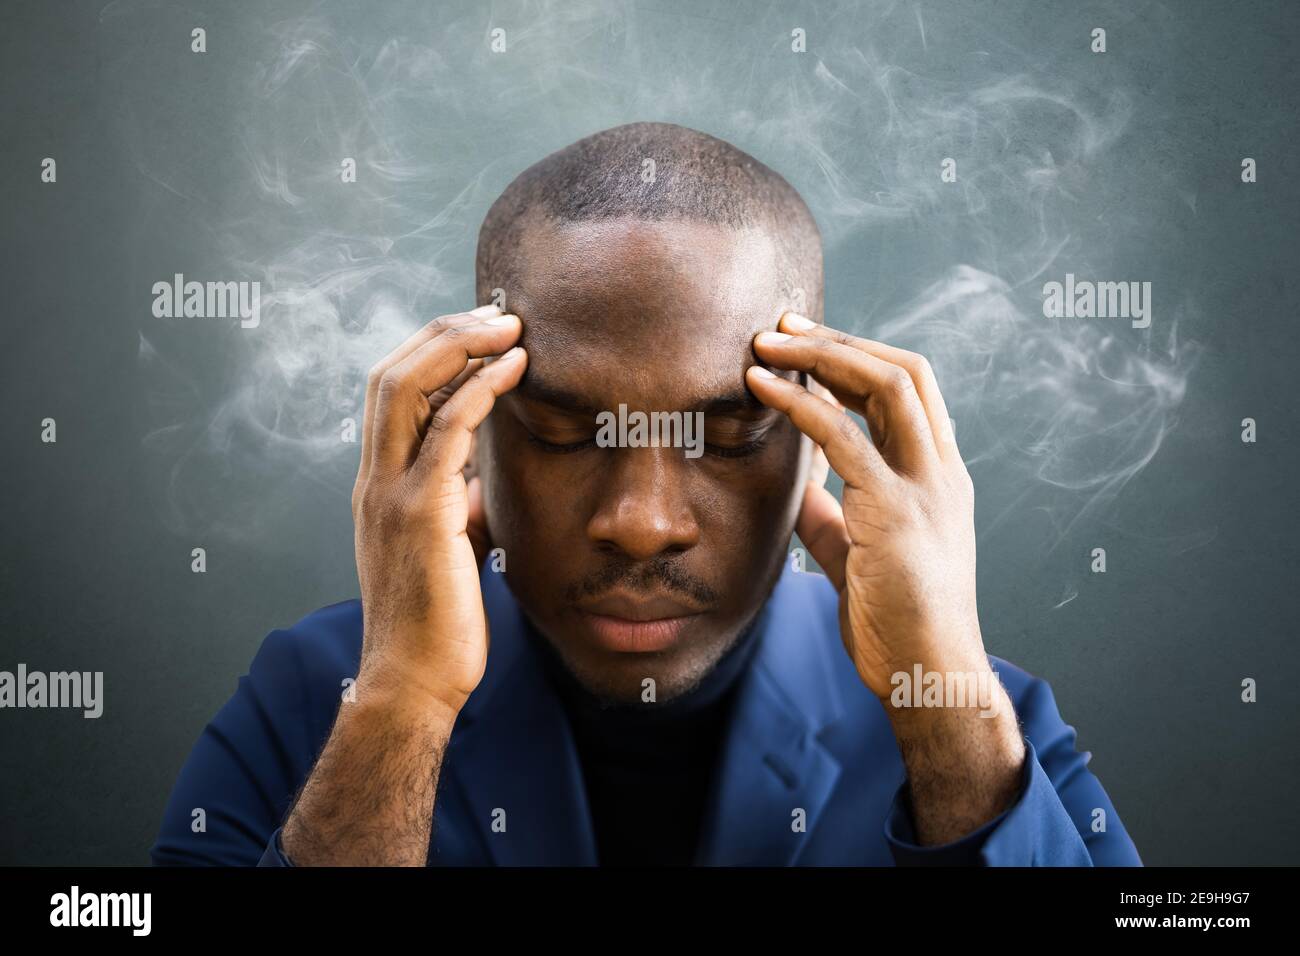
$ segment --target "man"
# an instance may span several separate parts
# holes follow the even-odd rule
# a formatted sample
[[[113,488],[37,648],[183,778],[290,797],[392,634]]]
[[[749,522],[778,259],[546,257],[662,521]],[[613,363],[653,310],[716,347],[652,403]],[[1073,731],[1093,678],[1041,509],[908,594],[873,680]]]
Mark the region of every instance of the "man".
[[[633,124],[589,136],[528,169],[498,198],[482,226],[476,268],[480,302],[502,289],[512,311],[489,306],[432,321],[376,366],[369,377],[360,468],[352,499],[361,599],[327,607],[268,637],[233,697],[205,730],[176,785],[152,857],[157,864],[371,865],[540,864],[1139,864],[1134,847],[1043,682],[985,652],[976,607],[973,492],[934,376],[922,357],[824,327],[820,234],[803,201],[779,175],[725,142],[675,125]],[[614,439],[596,423],[631,411],[678,427]],[[795,530],[827,575],[798,571],[786,555]],[[845,480],[842,505],[823,487],[828,464]],[[690,423],[702,422],[702,442],[683,448]]]

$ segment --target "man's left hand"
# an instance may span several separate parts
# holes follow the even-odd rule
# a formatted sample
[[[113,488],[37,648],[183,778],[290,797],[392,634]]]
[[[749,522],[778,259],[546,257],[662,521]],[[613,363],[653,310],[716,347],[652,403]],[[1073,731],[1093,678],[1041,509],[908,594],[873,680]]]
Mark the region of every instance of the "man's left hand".
[[[747,383],[760,401],[784,413],[815,443],[844,482],[843,506],[817,481],[808,482],[796,531],[840,594],[840,634],[860,677],[885,706],[906,764],[915,829],[922,844],[951,842],[1001,812],[1015,799],[1026,753],[1016,714],[984,651],[977,611],[973,484],[955,443],[953,429],[933,371],[924,356],[834,330],[787,312],[777,333],[759,333],[753,346],[760,360],[775,369],[806,372],[823,390],[826,397],[756,365],[747,370]],[[945,681],[967,676],[992,690],[992,719],[975,700],[960,708],[913,709],[890,704],[896,674],[914,675],[916,667]],[[856,411],[867,422],[870,438],[844,410]]]

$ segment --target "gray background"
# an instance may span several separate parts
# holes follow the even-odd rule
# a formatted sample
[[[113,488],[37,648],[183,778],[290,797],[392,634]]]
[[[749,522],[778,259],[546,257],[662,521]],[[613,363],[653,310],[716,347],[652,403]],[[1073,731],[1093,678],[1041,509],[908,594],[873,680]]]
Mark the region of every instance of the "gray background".
[[[93,721],[67,710],[0,710],[0,863],[143,864],[176,772],[203,725],[229,696],[266,632],[356,592],[348,501],[358,447],[338,441],[339,420],[359,414],[363,371],[420,322],[471,303],[474,233],[490,201],[526,165],[588,132],[640,118],[679,122],[728,139],[784,173],[809,201],[826,237],[830,323],[924,351],[934,361],[977,486],[981,617],[988,649],[1048,679],[1148,864],[1297,863],[1296,546],[1294,518],[1296,318],[1295,3],[1189,2],[622,3],[97,2],[3,4],[4,335],[0,669],[105,671],[105,716]],[[1153,282],[1153,326],[1042,317],[1042,282],[1077,277]],[[262,281],[262,322],[153,319],[151,286],[178,271],[193,279]],[[342,157],[358,159],[359,183],[338,182]],[[1089,573],[1091,548],[1107,548],[1108,573]],[[1259,680],[1259,703],[1239,702],[1242,678]],[[1243,156],[1259,161],[1258,184],[1239,181]],[[1258,444],[1240,442],[1240,419],[1259,421]],[[207,574],[190,573],[190,549],[207,548]],[[58,444],[40,442],[40,419],[57,419]],[[208,53],[189,52],[192,27],[207,29]],[[44,156],[57,158],[58,183],[38,181]],[[943,157],[958,160],[958,183],[938,181]],[[1089,32],[1106,27],[1108,52],[1090,53]],[[487,48],[494,26],[506,29],[506,53]],[[807,30],[807,53],[790,51],[793,28]]]

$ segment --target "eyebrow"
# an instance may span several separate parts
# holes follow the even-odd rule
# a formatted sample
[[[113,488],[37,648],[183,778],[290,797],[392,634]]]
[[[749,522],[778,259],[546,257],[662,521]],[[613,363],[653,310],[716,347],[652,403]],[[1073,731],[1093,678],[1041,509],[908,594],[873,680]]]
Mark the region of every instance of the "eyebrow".
[[[595,416],[603,410],[593,406],[587,396],[527,375],[514,392],[526,400],[542,403],[573,414]],[[680,410],[688,413],[701,412],[709,416],[725,416],[729,414],[766,412],[773,410],[761,402],[746,388],[700,400],[691,406]]]

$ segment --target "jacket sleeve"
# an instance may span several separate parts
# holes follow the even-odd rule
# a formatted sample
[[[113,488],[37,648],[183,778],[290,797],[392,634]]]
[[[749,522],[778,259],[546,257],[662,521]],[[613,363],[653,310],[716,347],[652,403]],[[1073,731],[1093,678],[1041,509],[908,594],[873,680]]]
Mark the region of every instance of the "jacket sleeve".
[[[258,862],[258,866],[281,867],[290,867],[295,866],[284,852],[280,839],[281,835],[281,828],[277,827],[268,843],[267,848]]]
[[[167,805],[159,834],[149,854],[154,865],[217,865],[222,866],[291,865],[279,843],[280,825],[323,742],[323,730],[306,705],[308,697],[298,636],[291,631],[276,630],[267,637],[232,697],[205,727],[182,768]]]
[[[941,846],[920,846],[916,841],[906,783],[897,792],[885,825],[885,834],[897,865],[1016,866],[1142,866],[1139,855],[1099,780],[1086,768],[1092,754],[1075,749],[1076,731],[1061,718],[1048,682],[1030,677],[1016,704],[1027,746],[1018,799],[1005,811],[965,837]]]

